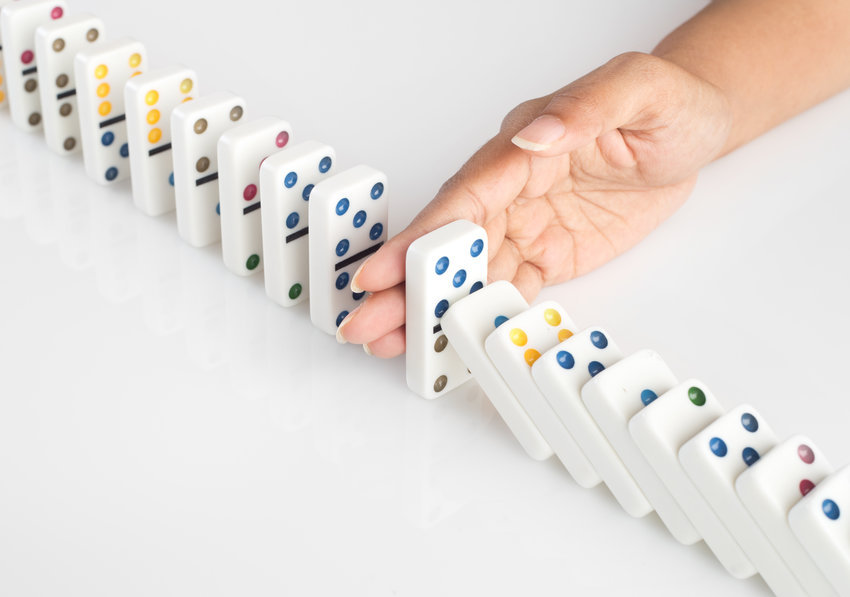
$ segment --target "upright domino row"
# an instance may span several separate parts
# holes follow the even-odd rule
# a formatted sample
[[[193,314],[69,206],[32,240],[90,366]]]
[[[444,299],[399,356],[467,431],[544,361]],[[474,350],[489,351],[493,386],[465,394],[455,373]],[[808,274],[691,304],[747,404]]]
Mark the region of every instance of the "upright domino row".
[[[178,65],[149,71],[145,45],[132,39],[106,40],[104,23],[94,15],[69,15],[65,0],[0,0],[0,37],[6,57],[13,60],[0,76],[0,105],[8,98],[12,120],[25,131],[43,131],[48,147],[62,156],[82,151],[87,174],[100,184],[109,185],[130,178],[135,206],[152,217],[176,210],[179,235],[195,248],[221,242],[224,266],[241,277],[263,271],[267,295],[280,305],[291,306],[307,298],[312,286],[311,317],[316,326],[331,335],[365,295],[350,289],[351,278],[361,263],[384,243],[387,233],[386,175],[362,165],[337,173],[333,148],[314,140],[291,146],[292,127],[284,120],[272,117],[247,121],[245,100],[226,91],[199,97],[198,77],[193,70]]]
[[[554,454],[582,488],[604,482],[623,509],[633,517],[642,517],[655,510],[674,538],[687,546],[702,539],[729,573],[740,579],[759,573],[777,596],[850,596],[850,466],[836,472],[812,440],[796,434],[781,443],[757,409],[746,404],[727,411],[704,383],[692,378],[681,383],[657,353],[645,349],[625,357],[604,327],[578,328],[563,308],[552,300],[530,307],[510,282],[496,282],[483,287],[486,276],[486,231],[469,222],[459,220],[413,242],[407,256],[407,294],[408,384],[424,397],[434,397],[474,376],[525,451],[539,461]]]

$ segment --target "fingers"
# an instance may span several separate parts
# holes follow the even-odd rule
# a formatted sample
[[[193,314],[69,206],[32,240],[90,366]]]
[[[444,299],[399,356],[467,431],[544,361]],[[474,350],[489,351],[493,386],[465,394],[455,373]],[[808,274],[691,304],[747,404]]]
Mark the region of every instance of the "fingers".
[[[643,117],[645,112],[661,100],[660,94],[665,87],[666,73],[677,67],[664,60],[650,55],[638,53],[628,53],[617,57],[606,64],[553,94],[534,120],[513,137],[512,142],[524,151],[536,156],[553,156],[562,155],[589,144],[605,133],[634,124]],[[630,159],[629,155],[619,157]]]
[[[505,240],[499,249],[488,263],[488,281],[491,282],[501,280],[513,280],[519,266],[523,259],[519,250],[513,242],[509,240]]]
[[[388,334],[369,343],[362,345],[368,354],[381,358],[393,358],[404,353],[405,349],[405,328],[401,327],[394,330]]]
[[[514,200],[525,185],[530,172],[529,159],[503,136],[497,136],[482,147],[441,189],[435,198],[411,223],[407,228],[389,241],[356,272],[352,284],[352,290],[374,292],[386,289],[401,283],[405,274],[405,255],[410,244],[419,237],[455,220],[466,219],[483,226],[502,215],[507,206]]]
[[[521,293],[527,302],[531,303],[541,290],[544,285],[543,275],[539,268],[529,262],[522,262],[519,266],[513,279],[512,283]]]
[[[337,331],[337,339],[342,342],[349,342],[361,344],[370,343],[403,326],[405,322],[405,291],[403,285],[398,285],[389,289],[378,292],[370,296],[341,323]]]

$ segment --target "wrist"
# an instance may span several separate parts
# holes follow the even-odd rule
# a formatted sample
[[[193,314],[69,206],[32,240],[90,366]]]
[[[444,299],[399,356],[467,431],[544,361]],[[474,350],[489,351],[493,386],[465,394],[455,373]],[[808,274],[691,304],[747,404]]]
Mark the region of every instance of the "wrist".
[[[741,103],[724,83],[721,75],[710,67],[712,63],[701,58],[699,52],[690,47],[667,43],[672,35],[660,43],[653,51],[652,55],[687,73],[694,80],[698,90],[697,95],[704,116],[715,123],[722,135],[721,141],[706,163],[710,162],[732,151],[745,142],[741,137],[738,124],[741,120],[742,108]]]

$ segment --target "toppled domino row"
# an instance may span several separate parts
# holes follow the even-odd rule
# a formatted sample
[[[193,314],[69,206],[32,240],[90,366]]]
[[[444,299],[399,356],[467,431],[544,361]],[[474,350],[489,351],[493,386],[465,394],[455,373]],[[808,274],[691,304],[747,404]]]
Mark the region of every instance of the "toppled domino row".
[[[407,358],[410,387],[427,397],[465,381],[467,367],[531,458],[541,460],[555,454],[579,485],[589,488],[603,481],[626,512],[640,518],[654,509],[676,540],[687,545],[703,539],[729,573],[740,579],[759,573],[778,596],[850,596],[850,466],[836,472],[811,439],[797,435],[780,442],[753,405],[741,405],[727,411],[704,383],[692,378],[681,383],[657,353],[646,349],[625,357],[607,331],[599,326],[580,330],[561,306],[551,300],[530,307],[513,285],[503,281],[484,286],[468,281],[486,278],[486,265],[477,263],[487,232],[469,222],[457,221],[414,242],[408,255],[408,339],[421,345],[413,358]],[[424,319],[426,324],[412,330],[411,319]]]
[[[149,72],[145,45],[131,39],[105,41],[105,23],[91,14],[69,15],[65,0],[0,0],[0,35],[7,57],[7,92],[13,122],[25,131],[43,130],[49,149],[65,156],[82,150],[87,175],[104,186],[131,178],[134,204],[145,213],[154,217],[176,209],[179,235],[196,248],[221,241],[224,266],[242,277],[264,271],[267,296],[282,306],[293,306],[311,295],[310,310],[314,325],[334,335],[340,323],[366,295],[349,287],[358,266],[384,243],[387,233],[386,175],[364,164],[337,173],[333,148],[313,140],[291,146],[291,125],[278,117],[247,121],[245,101],[232,93],[221,92],[198,98],[198,76],[189,68],[175,66]]]

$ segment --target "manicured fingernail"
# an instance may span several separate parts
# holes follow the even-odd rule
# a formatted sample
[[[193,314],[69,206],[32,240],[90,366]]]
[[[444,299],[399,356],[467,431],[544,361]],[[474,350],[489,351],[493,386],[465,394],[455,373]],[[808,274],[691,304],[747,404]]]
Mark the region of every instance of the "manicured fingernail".
[[[364,290],[357,285],[357,281],[360,274],[371,258],[372,257],[368,258],[361,264],[352,277],[352,281],[350,285],[350,288],[353,293],[358,294],[362,293]]]
[[[363,344],[363,349],[365,353],[369,356],[373,356],[373,354],[368,345],[369,344]]]
[[[519,132],[512,140],[515,145],[523,149],[535,152],[542,151],[550,147],[565,135],[566,129],[561,120],[554,116],[548,115],[544,115],[539,117]]]
[[[338,327],[336,333],[336,339],[340,344],[344,344],[348,342],[344,336],[344,328],[350,321],[360,308],[358,307],[348,314],[343,320]]]

